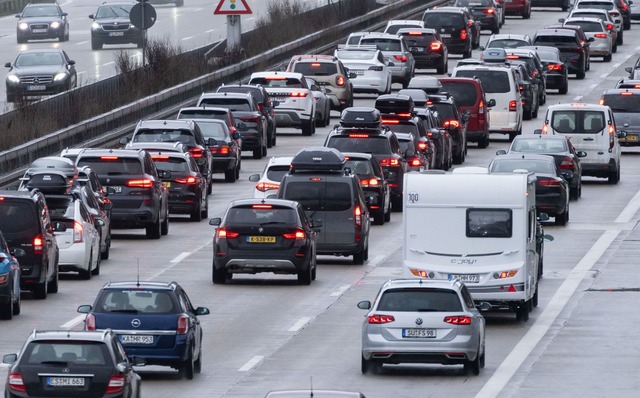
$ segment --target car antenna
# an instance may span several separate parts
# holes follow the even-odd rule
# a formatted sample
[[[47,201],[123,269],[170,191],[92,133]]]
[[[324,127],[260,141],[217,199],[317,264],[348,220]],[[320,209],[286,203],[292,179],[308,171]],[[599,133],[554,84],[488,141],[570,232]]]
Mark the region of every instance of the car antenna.
[[[312,398],[314,396],[313,389],[312,376],[310,376],[310,397]]]
[[[137,277],[136,286],[139,287],[140,287],[140,280],[139,263],[139,256],[137,259]]]

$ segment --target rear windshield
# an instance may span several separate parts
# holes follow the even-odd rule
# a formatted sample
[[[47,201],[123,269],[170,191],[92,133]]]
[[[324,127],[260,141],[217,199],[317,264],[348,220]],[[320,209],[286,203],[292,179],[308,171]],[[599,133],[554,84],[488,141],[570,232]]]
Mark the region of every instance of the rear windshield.
[[[542,174],[555,174],[554,161],[551,160],[547,161],[532,159],[496,159],[490,164],[490,172],[507,173],[515,171],[513,170],[522,169],[532,172]]]
[[[330,138],[327,144],[327,147],[334,148],[342,152],[360,152],[374,154],[387,154],[391,153],[391,149],[390,144],[387,138],[383,136],[379,136],[363,134],[353,134],[348,136],[335,136]]]
[[[407,123],[408,124],[400,124],[388,125],[389,129],[394,132],[399,133],[409,133],[414,134],[417,136],[419,135],[418,128],[415,124],[411,124]]]
[[[205,139],[211,138],[218,139],[225,139],[229,136],[223,124],[219,123],[201,121],[197,121],[196,123],[200,129]]]
[[[201,100],[200,104],[202,105],[217,106],[227,108],[233,111],[252,111],[250,103],[246,99],[238,98],[206,98]]]
[[[270,167],[267,171],[267,178],[272,181],[275,181],[280,182],[284,176],[285,175],[289,173],[290,167],[289,165],[284,165],[282,166],[274,166]]]
[[[422,26],[417,24],[395,24],[397,25],[392,25],[386,28],[385,33],[394,34],[395,36],[400,29],[413,28],[418,29],[422,28]]]
[[[190,130],[170,129],[140,129],[134,134],[132,142],[180,142],[188,146],[195,146],[196,144],[195,139]]]
[[[456,291],[445,289],[419,288],[421,289],[405,289],[389,290],[385,291],[381,297],[377,307],[377,311],[404,312],[459,312],[463,310],[461,301]]]
[[[399,141],[400,147],[404,154],[407,150],[416,151],[416,148],[414,144],[413,140],[405,140],[399,139]]]
[[[568,150],[566,143],[561,140],[556,139],[548,140],[536,138],[530,139],[517,139],[510,150],[517,152],[547,153],[558,153],[567,152]]]
[[[349,184],[337,182],[328,182],[320,179],[320,181],[298,182],[292,182],[286,185],[286,199],[291,200],[298,201],[306,211],[345,211],[351,208],[353,201],[351,194],[351,188]]]
[[[640,112],[640,95],[635,94],[629,95],[613,94],[615,95],[605,95],[603,98],[604,102],[602,104],[607,105],[611,108],[613,112],[629,112],[636,113]]]
[[[112,366],[112,361],[106,345],[100,342],[86,341],[46,341],[33,341],[26,347],[22,359],[23,363],[32,365],[45,363],[54,364],[58,362],[66,362],[65,368],[74,365],[91,365],[95,366],[106,365]]]
[[[262,85],[266,87],[276,88],[280,87],[285,88],[305,88],[299,78],[270,77],[256,77],[250,80],[250,84]]]
[[[559,62],[560,60],[560,54],[556,52],[551,50],[537,49],[536,51],[542,62]]]
[[[464,20],[461,14],[457,14],[441,12],[437,13],[427,13],[424,17],[425,27],[429,28],[442,27],[460,27],[464,26]]]
[[[599,23],[587,21],[571,21],[568,25],[580,26],[584,32],[602,32],[603,28],[601,24]]]
[[[94,311],[101,313],[140,313],[159,314],[176,313],[179,309],[174,301],[170,292],[166,290],[153,290],[137,289],[133,290],[105,289],[99,297],[95,307]]]
[[[20,200],[13,200],[6,198],[0,202],[0,229],[5,235],[14,234],[34,234],[37,230],[38,221],[34,206],[26,201]]]
[[[164,156],[151,156],[155,164],[157,169],[162,171],[177,172],[185,173],[189,171],[187,160],[183,158]]]
[[[448,82],[442,82],[442,90],[451,94],[454,98],[458,105],[463,106],[472,106],[476,104],[478,99],[478,96],[476,88],[473,84],[466,83]]]
[[[528,42],[520,40],[514,39],[499,39],[491,41],[487,48],[500,48],[509,49],[521,47],[530,45]]]
[[[88,166],[100,176],[128,174],[141,174],[143,171],[141,162],[136,158],[109,156],[102,157],[83,157],[79,159],[77,167]]]
[[[604,14],[597,12],[596,13],[592,12],[575,12],[571,14],[571,17],[580,18],[596,18],[600,19],[604,21],[607,18]],[[588,8],[592,8],[594,7],[590,7]]]
[[[217,111],[207,110],[209,111],[201,110],[186,110],[184,111],[180,111],[177,118],[180,119],[199,119],[197,118],[205,119],[209,119],[228,120],[227,113],[223,111]]]
[[[436,40],[435,36],[431,34],[427,34],[413,35],[410,33],[404,33],[402,35],[408,47],[429,47],[430,43]]]
[[[488,94],[493,93],[507,93],[511,91],[511,89],[508,75],[506,71],[480,70],[460,70],[456,72],[455,77],[476,77],[480,79],[484,92]]]
[[[376,45],[379,50],[384,51],[401,51],[401,41],[397,39],[388,38],[363,38],[360,42],[360,44],[365,45]]]
[[[581,1],[576,4],[576,8],[580,9],[584,9],[588,8],[590,9],[594,9],[613,10],[614,5],[613,3],[603,2],[597,2]]]
[[[279,224],[297,225],[296,210],[288,207],[282,207],[266,205],[260,208],[253,208],[251,204],[247,206],[235,207],[228,210],[225,220],[225,224],[242,225],[250,225],[254,226],[258,225]]]
[[[568,133],[575,133],[594,134],[599,133],[605,128],[605,114],[601,111],[590,111],[568,110],[559,110],[552,113],[551,126],[556,132],[565,134]]]
[[[49,211],[50,217],[53,220],[70,219],[74,219],[75,212],[75,208],[74,201],[71,197],[48,197],[46,200]]]
[[[337,57],[341,60],[373,60],[376,54],[376,51],[354,51],[348,50],[350,51],[342,50],[344,51],[337,50]]]
[[[294,64],[293,71],[295,72],[304,74],[306,76],[329,76],[337,74],[338,72],[336,64],[327,62],[297,62]]]
[[[360,177],[366,177],[370,176],[374,174],[373,168],[369,160],[358,160],[348,159],[346,163],[345,167],[350,168],[352,171],[354,173]]]
[[[453,104],[445,103],[434,103],[433,105],[440,116],[443,120],[452,120],[456,119],[456,116],[454,110]]]

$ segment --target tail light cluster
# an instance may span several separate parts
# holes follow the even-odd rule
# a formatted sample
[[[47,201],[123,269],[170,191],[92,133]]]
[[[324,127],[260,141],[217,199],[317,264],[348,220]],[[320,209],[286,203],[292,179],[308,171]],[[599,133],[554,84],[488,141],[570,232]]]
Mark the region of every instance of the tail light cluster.
[[[615,131],[613,125],[609,125],[608,129],[609,137],[609,148],[611,151],[614,147],[615,143]]]
[[[354,209],[354,219],[356,230],[361,230],[362,228],[362,210],[359,205],[356,205]]]
[[[229,239],[237,238],[239,234],[240,233],[229,231],[223,227],[221,227],[217,229],[217,235],[218,239],[224,239],[231,238]]]
[[[418,157],[414,157],[416,158],[411,159],[409,163],[410,163],[410,166],[415,167],[420,167],[422,165],[422,161]]]
[[[26,393],[26,386],[22,378],[22,377],[21,373],[17,372],[11,372],[8,377],[8,381],[7,382],[10,390],[12,391]]]
[[[460,32],[460,39],[462,40],[466,40],[468,36],[467,29],[462,29]]]
[[[571,157],[565,156],[560,164],[560,169],[565,169],[572,170],[573,168],[573,162]]]
[[[189,317],[185,315],[181,315],[178,319],[177,322],[177,326],[176,333],[179,335],[183,335],[187,333],[189,329]]]
[[[395,320],[395,318],[391,315],[382,315],[377,314],[373,315],[368,316],[368,323],[371,324],[384,324],[392,322],[396,321]]]
[[[341,87],[345,86],[346,82],[346,80],[344,76],[340,75],[336,77],[336,85],[340,87]]]
[[[455,120],[448,120],[443,123],[443,124],[445,128],[456,128],[460,127],[460,125],[459,121]]]
[[[124,390],[125,382],[125,375],[119,374],[117,375],[111,375],[106,389],[105,394],[114,394],[122,392]]]
[[[430,50],[433,51],[440,51],[442,48],[442,43],[437,41],[435,41],[430,43]]]
[[[380,161],[380,165],[383,166],[399,166],[399,160],[395,158],[385,158]]]
[[[394,55],[394,57],[397,61],[402,62],[407,62],[408,59],[407,56],[403,55]]]
[[[286,96],[287,95],[291,97],[298,98],[308,97],[307,96],[308,92],[300,92],[296,91],[296,92],[285,93],[281,94],[280,93],[277,95],[282,95]]]
[[[133,179],[135,180],[131,180],[127,181],[125,185],[128,187],[141,188],[152,188],[154,183],[154,180],[148,179]]]
[[[555,64],[548,64],[547,67],[549,71],[562,71],[563,69],[563,64],[557,64],[553,63]]]
[[[193,158],[199,158],[203,157],[204,153],[203,149],[199,148],[191,148],[193,149],[189,149],[189,152]]]
[[[282,234],[285,239],[300,240],[304,240],[306,237],[305,231],[301,229],[297,229],[296,231],[289,233]]]
[[[538,185],[545,187],[558,187],[560,186],[560,182],[558,180],[552,179],[541,179],[537,181],[538,183]]]
[[[378,178],[371,178],[369,179],[362,179],[360,182],[361,186],[364,187],[376,187],[380,185],[380,182]]]
[[[197,179],[195,177],[191,176],[184,178],[177,178],[176,177],[175,182],[182,184],[191,185],[193,185],[197,183]]]
[[[485,118],[485,105],[483,100],[481,100],[479,104],[478,115],[478,119],[480,120],[484,120]]]
[[[83,235],[84,229],[83,225],[77,221],[74,221],[73,235],[73,239],[74,243],[80,243],[84,241],[83,239]]]
[[[244,117],[239,117],[240,120],[244,122],[254,123],[256,124],[260,124],[261,120],[260,117],[256,116],[242,116]]]
[[[612,31],[614,29],[614,25],[612,24],[607,24],[605,28],[610,31]]]
[[[210,147],[210,151],[212,154],[221,155],[228,155],[230,151],[230,149],[228,145],[224,145],[217,147],[218,146]]]
[[[95,317],[93,314],[88,314],[85,319],[85,327],[87,331],[94,331],[96,330],[96,326]]]
[[[471,317],[467,316],[448,316],[444,318],[444,322],[455,325],[470,325],[471,323]]]
[[[34,238],[33,243],[34,254],[38,255],[41,254],[42,254],[44,242],[43,241],[42,235],[38,235]]]
[[[606,39],[608,37],[607,34],[603,33],[596,33],[594,36],[597,38],[604,38]]]
[[[542,128],[542,134],[548,134],[548,125],[549,124],[545,123]]]
[[[261,192],[265,192],[271,190],[278,190],[280,184],[278,183],[261,182],[256,185],[256,189]]]
[[[489,8],[482,11],[486,14],[487,14],[491,15],[495,13],[495,9],[493,8]]]
[[[509,102],[509,111],[517,111],[517,101],[513,100]]]
[[[423,141],[418,143],[418,149],[422,151],[425,151],[428,147],[428,143]]]

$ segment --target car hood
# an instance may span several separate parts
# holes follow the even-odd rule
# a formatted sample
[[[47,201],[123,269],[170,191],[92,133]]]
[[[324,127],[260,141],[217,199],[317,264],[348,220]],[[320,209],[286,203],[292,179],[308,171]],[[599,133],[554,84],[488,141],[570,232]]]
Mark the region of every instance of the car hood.
[[[95,22],[101,24],[130,24],[130,19],[127,17],[116,17],[112,18],[104,18],[96,19]]]
[[[66,72],[66,68],[64,66],[50,65],[45,65],[41,66],[15,67],[11,69],[10,73],[18,76],[30,75],[35,74],[49,74],[54,75],[61,72]]]
[[[59,17],[29,17],[25,18],[20,18],[17,23],[21,23],[24,22],[29,24],[38,23],[49,23],[56,22],[56,21],[61,23],[64,21]]]

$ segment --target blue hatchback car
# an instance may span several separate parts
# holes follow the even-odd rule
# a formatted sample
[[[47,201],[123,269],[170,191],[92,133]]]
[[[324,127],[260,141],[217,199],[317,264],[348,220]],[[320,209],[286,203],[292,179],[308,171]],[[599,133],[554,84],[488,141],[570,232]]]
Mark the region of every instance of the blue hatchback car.
[[[145,364],[169,366],[178,370],[183,377],[191,380],[194,374],[201,371],[202,330],[198,316],[210,314],[209,309],[204,307],[194,307],[182,287],[176,282],[137,282],[110,282],[103,286],[96,299],[94,305],[83,305],[78,308],[78,312],[87,314],[85,321],[85,330],[98,330],[113,329],[117,334],[129,357],[138,357],[145,359]]]
[[[23,249],[19,249],[10,250],[7,243],[4,238],[4,236],[0,231],[0,319],[10,320],[15,315],[20,314],[21,309],[20,286],[21,270],[18,262],[15,257],[20,257],[26,255]]]

